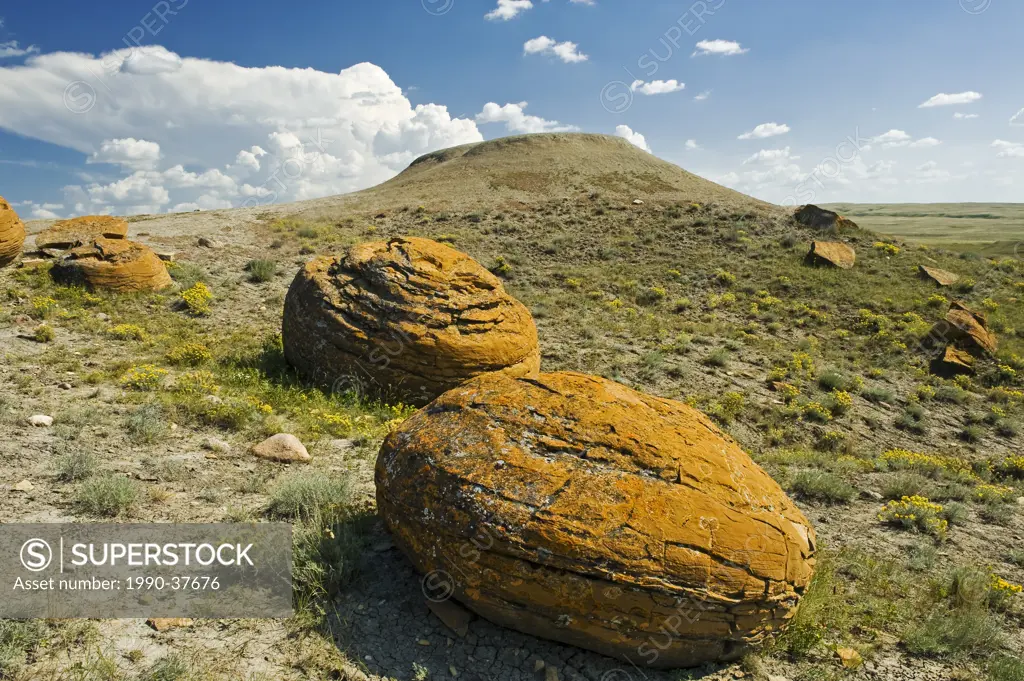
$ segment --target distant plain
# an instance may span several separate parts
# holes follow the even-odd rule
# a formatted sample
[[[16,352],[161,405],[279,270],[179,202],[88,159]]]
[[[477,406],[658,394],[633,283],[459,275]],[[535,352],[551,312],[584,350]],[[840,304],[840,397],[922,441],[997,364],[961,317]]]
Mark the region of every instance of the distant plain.
[[[974,203],[880,204],[836,203],[825,206],[850,218],[863,228],[883,234],[931,245],[965,251],[972,251],[991,256],[1024,256],[1024,246],[1018,246],[1024,239],[1024,203]]]

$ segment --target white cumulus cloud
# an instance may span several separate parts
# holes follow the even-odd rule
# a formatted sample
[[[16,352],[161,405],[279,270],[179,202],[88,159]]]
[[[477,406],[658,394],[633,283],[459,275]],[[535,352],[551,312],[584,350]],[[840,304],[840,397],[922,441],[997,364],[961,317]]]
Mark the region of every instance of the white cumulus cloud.
[[[1024,158],[1024,143],[1019,143],[1002,140],[995,140],[991,146],[995,148],[999,149],[998,157],[1005,158]]]
[[[579,51],[577,44],[570,41],[558,42],[547,36],[541,36],[524,42],[524,54],[540,54],[556,57],[566,63],[576,63],[586,61],[590,58]]]
[[[276,66],[244,67],[229,62],[181,57],[159,46],[140,50],[123,49],[97,56],[80,53],[53,53],[30,56],[23,66],[0,67],[0,129],[77,151],[89,162],[119,164],[126,176],[95,174],[86,183],[66,186],[63,204],[68,212],[152,212],[179,205],[222,206],[229,203],[294,201],[357,190],[389,179],[422,153],[483,139],[473,119],[453,118],[445,106],[436,104],[413,105],[383,69],[371,63],[357,64],[336,73]]]
[[[25,48],[20,48],[18,41],[8,41],[4,42],[0,42],[0,58],[8,58],[19,57],[39,53],[39,49],[36,45],[31,45]]]
[[[695,50],[691,56],[714,55],[729,56],[742,54],[748,52],[749,48],[742,48],[739,42],[719,39],[713,40],[704,40],[697,42]]]
[[[563,125],[557,121],[547,120],[537,116],[526,114],[524,109],[528,106],[528,102],[510,103],[500,106],[496,103],[488,102],[476,117],[476,122],[481,124],[494,123],[504,123],[509,132],[519,133],[568,132],[578,131],[577,126]]]
[[[757,163],[767,165],[775,165],[783,163],[789,163],[799,159],[800,157],[791,154],[791,147],[787,147],[780,149],[763,149],[744,160],[742,164],[747,165]]]
[[[711,90],[706,90],[696,95],[694,98],[695,101],[703,101],[709,98],[711,94]]]
[[[529,0],[498,0],[496,8],[485,15],[485,19],[507,21],[513,19],[521,13],[525,11],[533,8],[533,3]]]
[[[961,120],[974,119],[979,117],[979,115],[971,113],[956,112],[952,115],[954,119]]]
[[[942,142],[936,138],[932,137],[925,137],[911,142],[908,146],[911,148],[924,148],[937,146],[941,144]]]
[[[87,159],[87,163],[106,163],[120,165],[127,169],[150,169],[156,167],[161,157],[160,147],[158,143],[132,138],[106,140],[102,142],[98,151],[94,153]]]
[[[973,91],[968,91],[954,94],[941,93],[937,94],[920,104],[918,108],[928,108],[940,106],[959,105],[968,104],[980,100],[983,94]]]
[[[633,130],[628,125],[618,125],[615,130],[616,135],[625,139],[634,145],[643,150],[651,153],[651,149],[643,135]]]
[[[701,148],[695,139],[687,139],[685,142],[685,149],[690,150],[696,150]]]
[[[656,80],[648,82],[641,80],[635,80],[631,85],[631,90],[646,95],[666,94],[680,91],[685,88],[685,84],[673,79],[669,80]]]
[[[773,122],[758,124],[754,129],[738,136],[738,139],[744,140],[755,139],[759,139],[781,135],[790,132],[790,127],[785,124],[780,124]]]

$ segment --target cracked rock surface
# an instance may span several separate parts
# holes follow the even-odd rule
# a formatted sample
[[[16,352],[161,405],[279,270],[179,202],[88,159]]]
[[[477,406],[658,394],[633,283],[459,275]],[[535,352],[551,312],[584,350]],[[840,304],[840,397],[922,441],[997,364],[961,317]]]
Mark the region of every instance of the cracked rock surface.
[[[20,255],[26,234],[24,225],[15,211],[6,200],[0,197],[0,267],[10,264]]]
[[[540,362],[536,327],[528,310],[505,291],[500,280],[467,255],[430,239],[406,237],[354,246],[343,256],[318,258],[308,262],[296,276],[286,297],[282,332],[287,359],[305,376],[335,389],[379,393],[422,405],[473,376],[501,369],[515,375],[537,374]]]
[[[735,658],[787,623],[811,577],[816,543],[811,525],[775,482],[703,414],[679,402],[647,396],[606,379],[573,373],[553,373],[525,379],[497,373],[478,377],[445,394],[405,422],[384,441],[376,465],[377,503],[396,544],[431,581],[428,588],[450,594],[481,617],[506,627],[652,667],[682,667]]]
[[[142,244],[122,239],[96,238],[67,252],[54,266],[51,272],[55,280],[62,283],[121,292],[148,290],[160,290],[173,284],[164,264],[152,249]]]
[[[35,236],[36,249],[67,249],[83,244],[100,237],[110,239],[126,239],[128,231],[128,222],[123,218],[111,216],[85,216],[56,222],[50,227]]]

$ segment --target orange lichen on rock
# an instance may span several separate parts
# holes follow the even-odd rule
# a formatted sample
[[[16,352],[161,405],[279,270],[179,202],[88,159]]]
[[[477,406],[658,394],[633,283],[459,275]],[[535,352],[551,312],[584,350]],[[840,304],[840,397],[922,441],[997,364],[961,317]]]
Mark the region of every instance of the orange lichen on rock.
[[[973,311],[961,302],[953,300],[943,322],[939,322],[932,330],[932,337],[954,344],[974,355],[995,355],[998,346],[996,335],[988,329],[988,319],[984,313]]]
[[[849,245],[838,242],[828,242],[814,241],[807,256],[807,261],[812,264],[833,266],[843,269],[850,269],[854,267],[856,256],[855,250]]]
[[[154,252],[145,245],[122,239],[114,240],[103,238],[97,238],[86,244],[69,250],[51,269],[52,278],[61,283],[121,292],[145,290],[159,290],[171,285],[172,281],[164,264]]]
[[[919,265],[919,273],[922,278],[929,280],[938,285],[945,287],[953,285],[959,280],[959,276],[951,272],[937,268]]]
[[[971,374],[975,371],[974,365],[975,363],[974,357],[967,351],[958,349],[953,345],[947,345],[939,358],[934,359],[931,365],[931,372],[940,375],[948,375]]]
[[[35,237],[36,249],[68,249],[85,244],[97,238],[116,239],[126,239],[128,231],[128,222],[123,218],[108,216],[85,216],[71,219],[58,221]]]
[[[552,373],[524,379],[498,373],[477,377],[443,395],[393,431],[383,443],[376,465],[377,504],[397,544],[423,574],[441,571],[450,577],[454,597],[479,615],[500,625],[652,667],[683,667],[737,657],[787,624],[812,575],[815,550],[814,529],[778,485],[704,415],[683,403],[647,396],[606,379],[573,373]]]
[[[537,374],[540,362],[536,327],[528,310],[505,291],[500,280],[467,255],[429,239],[410,237],[353,246],[344,256],[317,258],[306,264],[295,278],[286,297],[282,332],[286,357],[302,374],[319,383],[380,393],[422,405],[468,378],[500,369],[517,376]]]
[[[14,261],[21,253],[26,234],[24,225],[17,214],[6,200],[0,197],[0,268]]]

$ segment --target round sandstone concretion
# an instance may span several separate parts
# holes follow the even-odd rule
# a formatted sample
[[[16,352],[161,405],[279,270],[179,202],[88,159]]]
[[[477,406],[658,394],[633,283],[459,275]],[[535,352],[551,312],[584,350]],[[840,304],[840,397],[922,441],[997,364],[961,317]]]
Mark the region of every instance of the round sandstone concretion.
[[[25,238],[25,230],[24,225],[17,214],[6,200],[0,197],[0,267],[10,264],[20,255]]]
[[[319,258],[307,263],[293,280],[285,301],[282,333],[286,358],[303,376],[341,391],[351,389],[400,398],[419,406],[476,375],[501,370],[517,376],[537,374],[540,362],[537,333],[530,311],[506,292],[498,279],[466,254],[424,238],[406,237],[354,246],[344,256]]]
[[[67,249],[87,243],[97,238],[118,239],[126,239],[128,230],[128,222],[122,218],[110,216],[85,216],[55,222],[51,227],[36,235],[35,240],[37,249]]]
[[[690,667],[710,661],[734,659],[787,624],[812,575],[816,542],[809,522],[774,481],[704,415],[682,403],[643,395],[609,380],[575,373],[550,373],[532,379],[493,374],[478,377],[450,391],[407,420],[384,440],[376,465],[377,506],[397,544],[423,574],[427,597],[440,598],[450,595],[481,616],[497,624],[651,667]]]
[[[164,264],[150,248],[142,244],[122,239],[95,238],[88,243],[69,250],[51,269],[52,277],[59,283],[120,292],[159,290],[171,285],[172,281]]]

